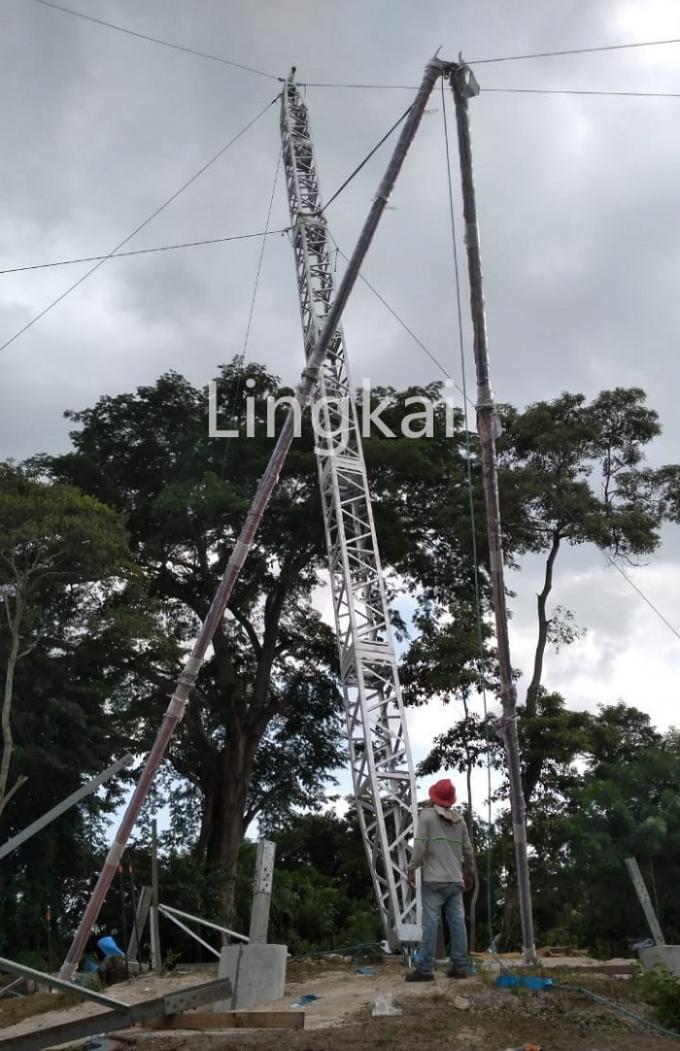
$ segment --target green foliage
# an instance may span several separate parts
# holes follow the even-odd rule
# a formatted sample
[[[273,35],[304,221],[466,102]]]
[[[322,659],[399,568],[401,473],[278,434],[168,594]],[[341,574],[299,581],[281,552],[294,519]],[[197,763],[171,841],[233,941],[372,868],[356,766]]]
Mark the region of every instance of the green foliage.
[[[181,953],[169,950],[163,954],[162,969],[163,973],[170,973],[181,959]]]
[[[344,760],[336,649],[333,634],[311,602],[325,556],[314,452],[308,433],[288,461],[210,654],[201,671],[191,706],[167,753],[177,778],[193,788],[191,842],[206,871],[216,869],[226,876],[223,913],[230,912],[230,878],[243,836],[254,817],[266,821],[294,806],[315,806],[320,796],[322,776]],[[121,672],[121,684],[112,697],[113,716],[137,752],[147,750],[166,707],[168,691],[195,636],[229,557],[272,446],[265,427],[265,397],[290,393],[262,368],[252,364],[243,372],[235,362],[221,371],[219,404],[231,408],[232,422],[245,428],[245,394],[254,393],[259,414],[254,437],[247,440],[211,438],[208,433],[208,394],[172,372],[133,393],[103,398],[92,408],[71,416],[81,428],[73,433],[74,452],[51,462],[49,470],[106,502],[125,517],[139,572],[139,586],[126,589],[121,602],[139,623],[134,647],[105,640]],[[184,832],[187,827],[182,807],[177,816]]]
[[[288,944],[293,955],[381,939],[384,935],[373,892],[364,849],[355,813],[351,812],[343,820],[332,813],[302,815],[291,820],[275,834],[277,845],[277,865],[272,902],[271,923],[277,938]]]
[[[4,609],[0,624],[0,665],[4,684],[0,800],[7,788],[1,820],[2,840],[11,837],[112,762],[113,755],[123,753],[122,744],[107,710],[109,665],[93,655],[111,625],[111,610],[124,579],[133,575],[125,531],[118,514],[68,485],[45,482],[36,472],[5,463],[0,466],[0,583],[4,591]],[[82,908],[82,893],[89,883],[93,850],[101,840],[102,816],[119,800],[120,780],[66,813],[12,854],[0,871],[0,928],[6,954],[19,953],[39,966],[47,967],[45,909],[52,905],[55,955],[62,950],[62,932],[72,909]]]
[[[264,828],[279,822],[293,809],[320,804],[324,778],[345,761],[335,634],[315,609],[313,594],[327,563],[311,425],[305,418],[302,437],[294,444],[208,660],[202,669],[188,714],[167,752],[177,776],[196,790],[192,801],[185,795],[178,815],[184,829],[187,805],[200,822],[194,848],[207,867],[231,874],[243,835],[256,817]],[[234,362],[222,369],[218,383],[219,425],[246,431],[246,395],[254,396],[254,436],[226,440],[208,435],[208,394],[173,372],[134,392],[100,399],[92,408],[74,414],[73,451],[46,464],[54,477],[83,489],[125,516],[140,578],[123,592],[118,616],[138,622],[135,647],[106,638],[107,656],[116,661],[122,678],[112,697],[113,716],[136,750],[146,750],[165,707],[168,691],[232,550],[274,441],[266,436],[266,399],[292,393],[262,367]],[[419,392],[438,399],[438,384],[421,391],[391,392],[386,420],[400,437],[368,439],[366,449],[376,521],[389,590],[408,588],[423,624],[438,630],[438,615],[458,610],[457,633],[448,638],[453,651],[446,670],[462,684],[476,679],[476,629],[470,603],[470,533],[460,528],[466,514],[464,436],[446,437],[444,400],[437,401],[435,436],[415,441],[402,437],[398,424],[411,410],[404,402]],[[414,700],[423,698],[422,662],[432,673],[437,652],[414,654],[404,681]],[[406,627],[395,614],[395,628],[403,635]]]
[[[680,1033],[680,978],[674,975],[665,967],[658,965],[648,971],[644,971],[635,978],[635,990],[641,999],[655,1007],[656,1017],[661,1024],[675,1030]]]
[[[652,552],[658,544],[658,530],[663,511],[660,501],[661,476],[649,471],[644,462],[644,448],[661,430],[656,413],[646,407],[643,390],[618,388],[600,393],[589,405],[581,394],[564,394],[551,402],[537,402],[521,412],[506,405],[502,412],[504,433],[499,443],[504,521],[509,517],[517,551],[547,551],[556,535],[571,544],[596,543],[618,554],[627,556]]]
[[[99,974],[95,972],[86,973],[84,972],[79,977],[79,984],[93,992],[104,992],[105,987]]]
[[[316,950],[327,949],[380,939],[383,935],[381,922],[376,907],[369,900],[357,901],[338,881],[315,872],[298,870],[293,873],[283,871],[277,873],[271,915],[272,937],[278,942],[287,943],[294,955]]]
[[[13,774],[29,778],[5,810],[3,832],[10,836],[126,748],[144,753],[165,709],[170,689],[231,551],[272,446],[265,427],[265,397],[290,393],[261,366],[232,363],[220,372],[220,425],[245,429],[245,395],[255,394],[256,436],[247,440],[209,438],[207,393],[173,372],[132,393],[103,398],[73,418],[72,452],[19,469],[5,464],[0,474],[0,584],[11,583],[10,620],[0,628],[0,659],[12,660],[12,616],[27,652],[16,660],[12,694]],[[264,521],[149,805],[171,808],[161,864],[162,897],[178,907],[247,930],[255,849],[243,836],[253,820],[279,844],[271,933],[299,953],[383,936],[356,818],[319,813],[325,786],[345,757],[335,638],[317,610],[315,592],[327,566],[313,442],[308,423],[292,450]],[[529,551],[547,560],[533,676],[518,714],[525,794],[529,804],[532,881],[538,940],[588,945],[603,953],[626,951],[626,938],[643,930],[622,858],[637,855],[670,940],[680,938],[675,876],[680,859],[679,734],[657,732],[643,713],[619,703],[594,713],[575,712],[542,682],[545,648],[569,645],[582,633],[569,609],[547,606],[562,545],[598,544],[615,557],[633,558],[655,551],[663,519],[680,520],[678,467],[649,468],[644,451],[661,428],[642,391],[616,388],[591,400],[571,393],[520,411],[506,406],[499,445],[505,549],[511,565]],[[404,647],[402,679],[408,703],[467,698],[483,683],[492,693],[497,685],[490,624],[479,441],[463,431],[459,412],[450,436],[440,386],[372,392],[389,402],[382,419],[399,435],[408,397],[424,395],[435,401],[434,435],[417,441],[374,434],[364,443],[389,597],[402,599],[393,626]],[[8,953],[20,949],[45,966],[44,906],[53,906],[55,955],[62,951],[103,859],[102,814],[119,799],[112,789],[70,813],[23,848],[0,874],[0,923]],[[488,762],[502,770],[503,756],[493,725],[470,713],[437,740],[421,772],[447,767],[465,772]],[[492,851],[492,925],[511,915],[513,861],[508,814],[503,811],[492,829],[474,820],[479,849]],[[187,960],[202,958],[196,943],[164,921],[163,947]],[[114,889],[101,914],[101,931],[120,934],[120,896]],[[131,851],[139,886],[148,880],[148,845],[142,833]],[[480,555],[481,655],[474,580],[474,546]],[[470,535],[468,472],[472,483],[478,535]],[[479,907],[486,910],[484,865]]]

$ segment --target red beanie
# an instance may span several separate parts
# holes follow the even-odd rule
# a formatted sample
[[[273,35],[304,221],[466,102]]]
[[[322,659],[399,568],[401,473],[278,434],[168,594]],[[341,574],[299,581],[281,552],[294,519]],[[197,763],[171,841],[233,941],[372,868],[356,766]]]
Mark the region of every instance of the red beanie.
[[[429,796],[434,804],[447,808],[452,806],[456,799],[456,793],[455,788],[450,779],[442,779],[430,787],[428,791]]]

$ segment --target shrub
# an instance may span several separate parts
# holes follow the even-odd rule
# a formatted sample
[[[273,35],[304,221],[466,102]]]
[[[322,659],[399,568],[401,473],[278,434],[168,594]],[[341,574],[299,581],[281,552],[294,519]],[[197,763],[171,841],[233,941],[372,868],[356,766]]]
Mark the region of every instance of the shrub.
[[[664,965],[657,965],[651,970],[645,971],[635,979],[635,988],[640,998],[654,1007],[658,1020],[662,1024],[680,1032],[680,978],[674,975]]]

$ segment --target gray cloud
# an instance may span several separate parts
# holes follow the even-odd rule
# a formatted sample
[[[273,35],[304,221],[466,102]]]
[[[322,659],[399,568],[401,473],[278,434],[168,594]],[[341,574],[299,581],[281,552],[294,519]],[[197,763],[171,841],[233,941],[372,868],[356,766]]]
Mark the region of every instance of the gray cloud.
[[[676,460],[680,427],[676,410],[678,321],[675,293],[680,265],[678,100],[504,95],[485,91],[471,106],[493,370],[498,398],[520,404],[571,389],[590,395],[611,384],[644,386],[666,429],[652,457],[658,462]],[[22,0],[7,0],[0,66],[4,93],[2,136],[6,159],[0,183],[0,251],[4,267],[107,251],[155,209],[277,93],[276,82],[145,43]],[[96,16],[285,75],[294,63],[301,80],[417,83],[429,55],[442,43],[444,55],[475,58],[680,34],[680,12],[662,4],[636,5],[619,0],[600,3],[465,2],[384,0],[321,5],[311,0],[260,0],[256,3],[94,0],[85,9]],[[66,447],[65,409],[90,405],[100,394],[132,389],[171,367],[204,384],[242,345],[260,244],[254,241],[109,262],[0,356],[0,448],[4,457]],[[440,99],[435,95],[366,265],[366,274],[454,374],[459,376]],[[129,246],[137,247],[262,230],[279,149],[277,105]],[[478,66],[483,86],[677,90],[677,47]],[[409,92],[308,88],[308,96],[324,193],[328,197],[412,99]],[[438,372],[365,288],[358,287],[347,309],[346,326],[353,375],[403,385],[438,378]],[[287,240],[276,237],[267,244],[249,352],[292,383],[300,371],[302,354],[292,259]],[[613,588],[592,594],[592,579],[566,573],[559,583],[580,620],[599,633],[608,664],[591,670],[606,677],[616,656],[616,632],[634,634],[637,598]],[[3,277],[0,286],[0,343],[86,270],[86,266]],[[383,149],[329,210],[330,229],[349,252],[375,192],[387,155]],[[536,573],[528,564],[518,581],[517,624],[528,632]],[[657,560],[677,582],[677,529]],[[271,225],[287,225],[287,205],[280,180]],[[592,570],[600,556],[592,552],[581,555]]]

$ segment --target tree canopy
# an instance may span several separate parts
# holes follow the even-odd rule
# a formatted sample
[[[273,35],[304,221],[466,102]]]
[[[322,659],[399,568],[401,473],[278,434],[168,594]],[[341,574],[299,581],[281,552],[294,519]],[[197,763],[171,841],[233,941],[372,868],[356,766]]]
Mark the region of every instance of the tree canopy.
[[[9,836],[124,750],[145,753],[166,708],[167,697],[230,554],[273,444],[266,403],[292,393],[262,366],[234,361],[218,375],[218,423],[240,435],[226,439],[209,434],[209,393],[176,374],[73,413],[72,452],[1,469],[0,542],[6,620],[0,632],[0,652],[10,680],[9,769],[2,828]],[[344,723],[336,645],[328,608],[326,558],[312,431],[306,417],[207,660],[148,806],[169,805],[162,874],[177,906],[245,920],[252,850],[243,837],[255,824],[280,843],[274,928],[302,949],[380,930],[355,819],[321,812],[335,770],[345,762]],[[615,389],[589,401],[573,393],[520,410],[504,406],[499,450],[505,550],[511,564],[529,553],[544,558],[543,588],[537,597],[536,644],[531,676],[518,714],[539,937],[615,945],[615,914],[597,894],[609,881],[622,903],[631,892],[619,862],[627,850],[640,855],[671,930],[678,921],[671,901],[673,858],[677,859],[677,813],[671,786],[678,773],[677,734],[657,732],[643,713],[621,704],[593,712],[576,711],[544,681],[545,652],[580,637],[574,614],[559,603],[559,553],[569,545],[597,544],[613,561],[648,557],[656,550],[664,520],[678,521],[678,467],[650,468],[644,452],[661,428],[642,391]],[[496,690],[478,441],[433,386],[363,392],[394,436],[377,428],[363,441],[407,703],[462,699],[466,715],[436,740],[422,772],[503,764],[499,740],[470,704],[478,689]],[[51,898],[62,939],[80,910],[102,858],[104,813],[119,797],[119,786],[74,811],[17,853],[18,865],[2,878],[2,915],[10,943],[38,953],[44,936],[40,911]],[[493,854],[492,919],[513,940],[513,864],[507,812],[487,828],[471,803],[470,823],[478,844]],[[416,398],[433,404],[433,433],[413,441],[399,426]],[[148,861],[143,829],[129,851],[143,879]],[[115,894],[102,915],[102,923],[115,927]]]
[[[344,761],[344,732],[334,632],[317,608],[325,581],[326,554],[312,434],[308,419],[286,462],[281,478],[198,683],[190,710],[168,753],[176,775],[193,788],[201,826],[195,849],[208,867],[218,867],[225,877],[224,912],[232,906],[230,885],[243,835],[254,818],[267,824],[296,806],[313,806],[323,795],[324,780]],[[240,434],[228,440],[208,434],[209,395],[177,374],[163,375],[155,385],[115,397],[101,398],[93,408],[69,415],[79,427],[72,433],[73,452],[43,463],[55,477],[103,501],[124,517],[139,576],[120,599],[128,617],[137,618],[135,645],[106,640],[127,677],[111,698],[116,718],[138,751],[147,746],[164,710],[168,688],[207,608],[273,445],[274,436],[267,434],[267,399],[279,399],[291,393],[260,366],[234,363],[223,368],[218,379],[219,422]],[[438,401],[434,438],[415,441],[405,437],[366,443],[381,549],[392,593],[406,588],[425,617],[465,599],[466,582],[451,571],[455,564],[464,578],[469,534],[459,532],[465,480],[461,438],[445,439],[444,404],[435,385],[423,393]],[[390,393],[389,415],[407,416],[406,400],[414,391]],[[403,618],[395,610],[395,630],[404,632]]]

